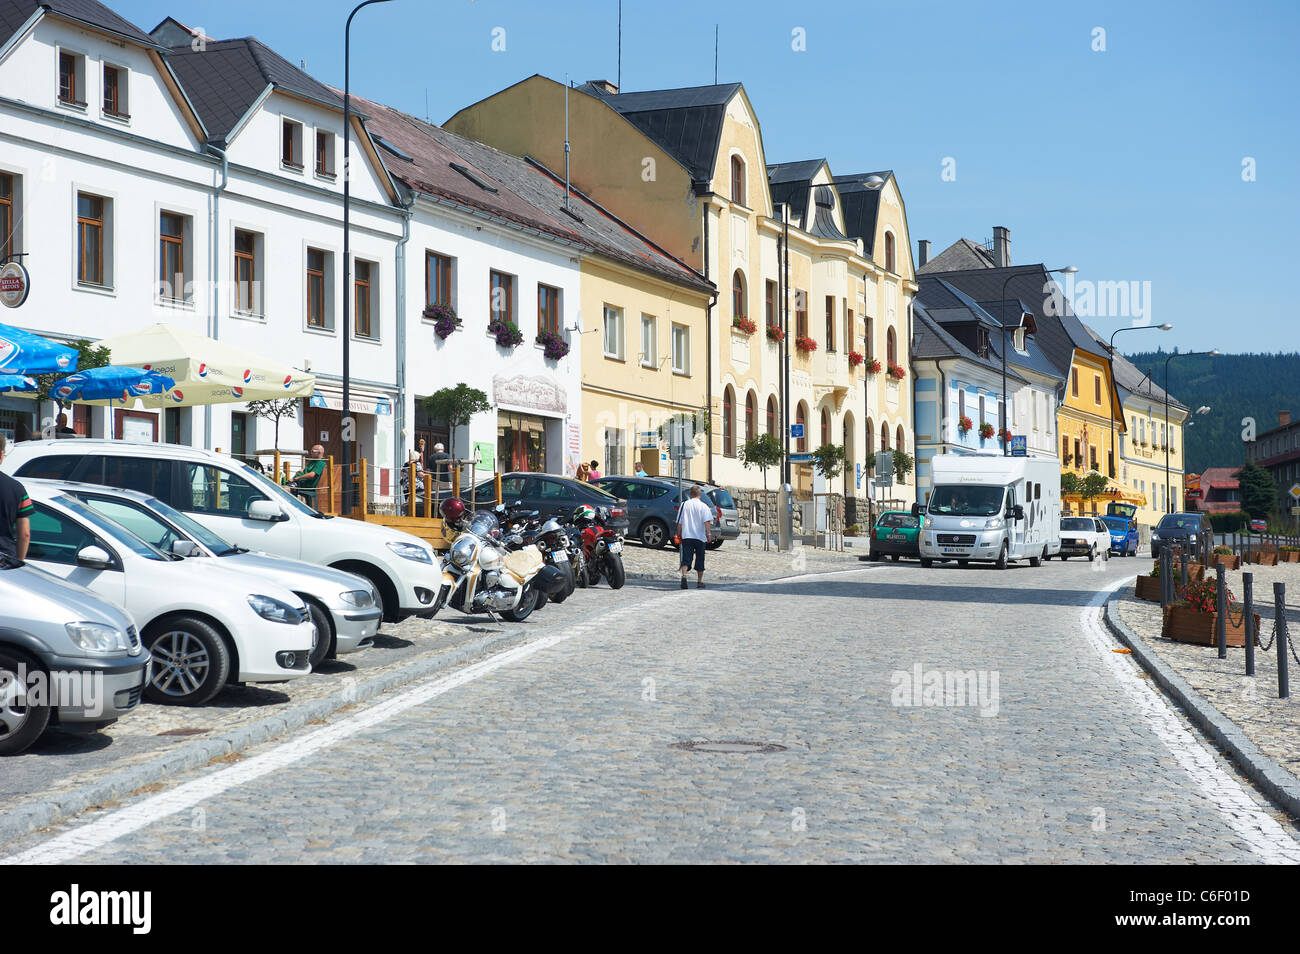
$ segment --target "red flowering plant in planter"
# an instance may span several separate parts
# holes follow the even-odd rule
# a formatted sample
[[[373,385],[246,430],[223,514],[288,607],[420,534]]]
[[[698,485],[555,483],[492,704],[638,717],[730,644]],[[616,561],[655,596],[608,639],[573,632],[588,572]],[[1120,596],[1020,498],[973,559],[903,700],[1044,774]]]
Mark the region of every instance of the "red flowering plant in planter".
[[[440,338],[445,339],[461,327],[462,322],[453,309],[448,305],[436,303],[425,308],[422,314],[423,318],[434,322],[435,332]]]
[[[866,363],[866,373],[869,375],[874,375],[879,373],[882,369],[882,365],[879,359],[874,359],[874,358]]]
[[[979,429],[979,437],[986,440],[994,436],[995,430],[994,426],[990,423],[983,423]]]
[[[732,319],[732,327],[746,335],[753,335],[757,330],[757,324],[747,317],[739,316]]]
[[[958,429],[963,436],[971,430],[973,426],[971,419],[965,415],[960,415],[958,422]]]
[[[907,375],[903,367],[899,365],[891,363],[888,367],[887,374],[892,378],[896,380],[902,380]]]
[[[1005,429],[1000,432],[999,438],[1000,442],[1005,444],[1011,442],[1012,433],[1008,430]]]
[[[865,356],[861,353],[856,351],[850,351],[848,355],[848,360],[851,368],[855,368],[862,364],[865,360]]]
[[[810,337],[806,336],[800,336],[796,338],[796,347],[800,352],[807,353],[815,352],[818,346],[816,341]]]
[[[766,325],[766,335],[768,339],[779,343],[785,339],[785,333],[780,327],[773,325]]]
[[[570,352],[570,345],[556,333],[548,331],[540,331],[535,338],[536,342],[544,346],[545,358],[552,360],[560,360]]]
[[[1200,581],[1190,583],[1176,594],[1189,607],[1199,612],[1211,614],[1217,612],[1216,601],[1217,578],[1207,578]],[[1230,590],[1225,590],[1227,607],[1230,611],[1235,604],[1235,598]]]

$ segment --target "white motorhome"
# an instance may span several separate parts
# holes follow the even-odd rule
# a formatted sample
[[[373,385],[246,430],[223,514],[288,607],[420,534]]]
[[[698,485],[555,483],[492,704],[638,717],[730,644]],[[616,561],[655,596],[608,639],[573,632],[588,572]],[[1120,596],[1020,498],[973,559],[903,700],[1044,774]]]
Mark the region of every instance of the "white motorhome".
[[[931,488],[927,502],[919,509],[924,517],[919,543],[922,566],[929,566],[936,560],[956,560],[960,566],[972,561],[988,561],[1003,569],[1009,561],[1028,559],[1032,566],[1039,566],[1042,559],[1056,555],[1060,552],[1060,476],[1057,461],[1043,458],[943,454],[932,457]]]

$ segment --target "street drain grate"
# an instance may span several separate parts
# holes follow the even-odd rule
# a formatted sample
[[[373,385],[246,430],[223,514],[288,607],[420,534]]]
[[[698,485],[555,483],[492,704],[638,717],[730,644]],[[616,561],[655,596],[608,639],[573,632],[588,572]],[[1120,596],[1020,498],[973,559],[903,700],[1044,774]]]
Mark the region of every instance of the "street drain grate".
[[[701,753],[748,754],[761,754],[785,751],[786,747],[778,744],[746,740],[694,740],[687,742],[672,743],[670,747],[685,751]]]
[[[209,728],[178,728],[157,733],[158,736],[191,736],[205,734],[211,731]]]

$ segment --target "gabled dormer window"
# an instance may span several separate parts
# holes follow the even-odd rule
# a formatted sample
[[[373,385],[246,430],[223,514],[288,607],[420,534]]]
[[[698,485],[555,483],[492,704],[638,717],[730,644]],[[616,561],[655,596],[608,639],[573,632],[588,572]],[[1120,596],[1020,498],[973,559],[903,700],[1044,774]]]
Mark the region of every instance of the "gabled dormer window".
[[[285,118],[282,125],[282,153],[281,166],[296,170],[303,170],[303,129],[302,124]]]
[[[59,51],[59,84],[58,99],[61,104],[85,109],[87,104],[84,99],[85,83],[85,59],[82,55],[66,51]]]
[[[104,115],[123,120],[129,119],[128,96],[128,71],[124,68],[105,64],[103,68],[103,86],[102,109]]]

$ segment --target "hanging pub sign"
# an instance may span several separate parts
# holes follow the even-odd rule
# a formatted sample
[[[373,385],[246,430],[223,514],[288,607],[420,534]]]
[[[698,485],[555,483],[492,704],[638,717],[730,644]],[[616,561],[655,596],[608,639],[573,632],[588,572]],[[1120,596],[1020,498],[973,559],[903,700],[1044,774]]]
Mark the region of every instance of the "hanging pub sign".
[[[20,262],[11,261],[0,267],[0,303],[9,308],[16,308],[20,306],[26,301],[30,288],[30,276],[27,270]]]

